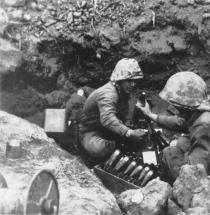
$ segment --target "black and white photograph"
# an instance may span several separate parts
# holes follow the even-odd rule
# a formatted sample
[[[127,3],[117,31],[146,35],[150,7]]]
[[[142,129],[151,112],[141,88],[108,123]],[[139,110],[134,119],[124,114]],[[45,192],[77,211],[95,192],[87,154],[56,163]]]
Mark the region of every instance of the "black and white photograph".
[[[0,215],[210,215],[210,0],[0,0]]]

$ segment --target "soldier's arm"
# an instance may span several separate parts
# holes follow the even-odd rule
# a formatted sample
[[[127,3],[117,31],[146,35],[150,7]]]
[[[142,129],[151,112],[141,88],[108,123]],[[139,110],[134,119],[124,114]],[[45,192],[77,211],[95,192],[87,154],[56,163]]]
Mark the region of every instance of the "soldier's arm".
[[[122,136],[126,134],[129,129],[129,128],[122,123],[118,118],[116,114],[117,114],[117,98],[114,94],[110,93],[104,93],[100,95],[98,101],[98,106],[100,114],[100,121],[103,126],[114,133],[120,135],[118,136]]]
[[[204,124],[205,125],[196,126],[196,127],[192,129],[190,137],[191,137],[191,148],[188,154],[189,164],[194,165],[199,163],[203,164],[206,169],[208,174],[210,173],[210,131],[210,125]]]
[[[188,127],[185,120],[183,118],[176,116],[174,116],[162,115],[161,114],[156,116],[156,120],[157,124],[161,126],[162,127],[175,131],[183,133],[188,133]]]
[[[188,131],[188,129],[186,123],[184,119],[179,117],[175,115],[171,116],[158,114],[152,112],[148,103],[146,101],[145,106],[142,106],[140,102],[137,102],[136,106],[142,111],[144,115],[150,119],[158,124],[160,126],[169,129],[179,132],[183,133],[187,133]]]

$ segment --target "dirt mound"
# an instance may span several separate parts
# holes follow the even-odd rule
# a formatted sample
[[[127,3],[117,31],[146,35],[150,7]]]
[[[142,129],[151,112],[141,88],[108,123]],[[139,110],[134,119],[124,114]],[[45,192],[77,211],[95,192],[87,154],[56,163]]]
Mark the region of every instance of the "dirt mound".
[[[9,20],[2,36],[20,49],[23,54],[23,63],[16,71],[18,75],[10,75],[3,79],[6,84],[2,85],[2,93],[8,94],[8,84],[16,86],[16,90],[10,91],[16,98],[16,92],[21,83],[33,87],[42,98],[46,98],[59,91],[53,105],[58,108],[64,106],[70,95],[75,92],[77,88],[85,85],[94,88],[99,87],[107,81],[117,61],[123,57],[133,57],[137,59],[145,75],[145,80],[140,87],[157,93],[170,75],[182,70],[190,70],[200,74],[210,87],[209,64],[209,54],[210,48],[209,43],[210,3],[206,0],[181,1],[177,0],[136,1],[126,0],[103,0],[93,1],[83,0],[79,1],[55,0],[42,0],[34,1],[15,1],[8,3],[3,0],[1,5]],[[48,104],[48,98],[47,104],[28,112],[32,115],[44,109]],[[12,110],[11,112],[28,117],[28,113]],[[35,105],[39,107],[35,100],[31,100]],[[26,105],[22,103],[21,111]],[[7,104],[3,108],[7,111]]]

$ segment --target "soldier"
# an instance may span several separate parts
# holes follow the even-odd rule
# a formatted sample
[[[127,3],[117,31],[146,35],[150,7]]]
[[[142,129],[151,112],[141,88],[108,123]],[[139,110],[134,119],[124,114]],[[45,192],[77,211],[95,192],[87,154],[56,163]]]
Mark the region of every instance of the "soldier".
[[[177,140],[176,145],[166,147],[163,151],[163,155],[162,160],[164,168],[163,169],[168,181],[172,183],[177,178],[181,166],[185,164],[195,165],[199,163],[203,164],[208,174],[210,174],[210,105],[208,99],[206,84],[202,78],[193,72],[188,71],[184,72],[180,72],[173,75],[169,78],[165,86],[159,95],[162,99],[166,101],[177,109],[179,114],[174,116],[159,115],[152,112],[147,102],[144,108],[139,101],[136,106],[139,107],[144,114],[161,126],[170,129],[180,132],[182,135]]]
[[[133,130],[128,127],[123,123],[124,121],[128,105],[129,96],[136,90],[137,86],[139,80],[143,79],[143,74],[140,67],[135,59],[124,58],[117,63],[108,83],[94,91],[87,99],[84,106],[79,131],[80,142],[82,147],[87,154],[93,158],[100,160],[106,159],[114,150],[116,146],[115,140],[119,137],[124,137],[128,138],[132,140],[142,140],[145,134],[144,130],[138,129]]]

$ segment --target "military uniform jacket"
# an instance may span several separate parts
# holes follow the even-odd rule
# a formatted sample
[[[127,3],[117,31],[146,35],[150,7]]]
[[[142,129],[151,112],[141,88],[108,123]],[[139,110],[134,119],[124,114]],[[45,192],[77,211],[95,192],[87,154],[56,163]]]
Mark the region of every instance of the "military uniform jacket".
[[[87,132],[92,131],[107,132],[111,134],[114,134],[118,136],[122,136],[126,133],[129,128],[122,123],[123,119],[124,112],[123,107],[125,107],[127,102],[126,99],[120,99],[119,93],[114,85],[110,81],[108,83],[92,92],[86,101],[84,106],[83,111],[80,127],[80,132],[84,133]]]
[[[200,115],[193,120],[192,120],[186,123],[183,119],[176,116],[167,116],[159,115],[158,118],[158,124],[164,127],[170,128],[180,132],[186,133],[187,135],[182,136],[178,139],[176,147],[177,147],[183,152],[185,157],[184,159],[184,163],[182,164],[187,163],[193,165],[200,163],[203,164],[206,169],[208,174],[210,174],[210,112],[204,112],[200,114],[198,114]],[[171,159],[171,163],[175,162],[177,162],[172,160]],[[176,165],[175,163],[173,164]]]

